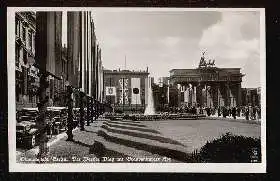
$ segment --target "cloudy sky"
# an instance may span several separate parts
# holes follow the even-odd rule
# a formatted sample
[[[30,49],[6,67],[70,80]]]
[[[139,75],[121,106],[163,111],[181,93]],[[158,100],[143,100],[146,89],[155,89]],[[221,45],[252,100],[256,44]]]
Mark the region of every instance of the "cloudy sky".
[[[169,75],[169,70],[179,68],[197,68],[203,50],[206,50],[206,58],[215,59],[217,67],[240,67],[242,72],[246,74],[243,80],[242,87],[255,87],[260,86],[260,55],[259,51],[260,31],[260,16],[259,12],[213,12],[184,11],[180,12],[148,11],[130,11],[116,12],[92,11],[95,24],[97,37],[102,49],[102,57],[105,68],[112,69],[124,68],[125,57],[126,55],[127,69],[145,70],[148,65],[151,75],[156,78]]]

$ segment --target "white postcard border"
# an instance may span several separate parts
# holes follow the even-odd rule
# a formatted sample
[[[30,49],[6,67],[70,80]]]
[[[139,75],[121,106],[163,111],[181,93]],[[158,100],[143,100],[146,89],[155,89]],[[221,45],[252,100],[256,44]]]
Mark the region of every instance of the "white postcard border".
[[[9,162],[9,171],[12,172],[189,172],[212,173],[266,173],[266,59],[265,36],[265,8],[108,8],[70,7],[7,7],[7,58],[8,92],[8,128]],[[228,11],[260,11],[260,65],[261,73],[260,77],[261,83],[261,113],[262,117],[261,128],[261,139],[262,163],[69,163],[35,164],[24,164],[16,162],[16,113],[15,80],[15,12],[20,11],[93,11],[98,11],[167,11],[217,11],[221,12]]]

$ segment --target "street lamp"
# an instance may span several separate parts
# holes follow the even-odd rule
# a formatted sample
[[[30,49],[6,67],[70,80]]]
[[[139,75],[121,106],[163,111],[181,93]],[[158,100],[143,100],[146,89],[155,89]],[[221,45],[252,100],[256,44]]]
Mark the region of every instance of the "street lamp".
[[[67,98],[68,116],[67,123],[67,137],[68,135],[67,141],[73,141],[73,132],[72,134],[73,126],[73,98],[72,100],[73,95],[71,94],[73,94],[73,90],[68,80],[66,80],[65,84],[66,88]]]

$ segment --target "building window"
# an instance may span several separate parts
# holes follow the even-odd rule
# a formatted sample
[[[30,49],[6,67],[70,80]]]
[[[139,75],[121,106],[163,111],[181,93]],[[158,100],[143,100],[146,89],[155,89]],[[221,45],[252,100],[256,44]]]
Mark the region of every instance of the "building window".
[[[33,103],[33,97],[30,93],[29,96],[29,103]]]
[[[32,33],[30,30],[28,33],[28,46],[31,51],[32,51]]]
[[[22,32],[22,36],[23,44],[25,44],[26,40],[26,29],[27,28],[23,27]]]
[[[15,25],[16,31],[16,36],[20,36],[20,23],[18,19],[16,19],[16,27]]]
[[[24,49],[23,51],[23,60],[24,64],[27,64],[27,53]]]
[[[15,56],[16,62],[16,67],[19,67],[19,63],[20,53],[20,48],[17,44],[16,47],[16,53],[15,51],[16,54],[16,58]]]
[[[19,94],[21,94],[21,88],[20,81],[18,80],[16,80],[16,100],[18,103],[19,99]]]

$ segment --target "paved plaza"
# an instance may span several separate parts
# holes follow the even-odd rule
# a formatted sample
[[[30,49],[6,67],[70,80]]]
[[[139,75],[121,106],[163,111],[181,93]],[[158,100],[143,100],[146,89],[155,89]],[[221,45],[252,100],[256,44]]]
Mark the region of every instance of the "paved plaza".
[[[116,121],[108,120],[100,120],[93,123],[89,126],[85,126],[86,131],[74,130],[74,142],[66,142],[67,136],[64,132],[49,144],[49,155],[53,158],[52,162],[138,162],[140,158],[145,159],[139,161],[146,162],[162,162],[163,159],[166,162],[189,162],[187,158],[194,150],[198,150],[207,142],[219,137],[227,132],[230,132],[235,135],[240,135],[257,138],[261,136],[261,126],[257,123],[250,123],[226,119],[222,119],[216,120],[212,118],[196,120],[176,120],[154,121],[141,121],[120,120]],[[38,146],[30,150],[23,150],[17,149],[17,161],[24,161],[23,158],[35,158],[36,153],[38,153]],[[111,160],[108,158],[126,158],[126,160]],[[147,160],[148,158],[157,160]]]
[[[252,124],[252,122],[246,123],[248,122],[243,121],[228,119],[219,118],[219,119],[207,118],[206,119],[196,120],[173,120],[146,122],[144,124],[151,128],[157,130],[165,136],[175,140],[182,143],[182,144],[186,145],[188,152],[192,152],[196,149],[200,149],[206,142],[214,139],[219,137],[227,132],[230,132],[235,135],[240,135],[259,138],[261,135],[261,127],[259,123]]]

